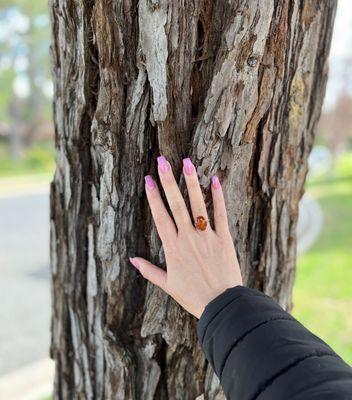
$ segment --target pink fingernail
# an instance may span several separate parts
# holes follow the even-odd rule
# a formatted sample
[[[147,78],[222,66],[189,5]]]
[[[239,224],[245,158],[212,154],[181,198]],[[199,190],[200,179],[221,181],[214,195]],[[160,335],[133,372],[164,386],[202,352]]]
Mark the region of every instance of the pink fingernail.
[[[157,159],[158,165],[162,173],[164,173],[168,172],[169,168],[169,165],[165,157],[163,156],[158,156]]]
[[[183,164],[185,172],[187,175],[191,175],[194,171],[194,166],[190,158],[186,158],[184,159],[183,160]]]
[[[221,185],[219,179],[215,174],[213,177],[212,175],[211,182],[212,180],[212,185],[215,189],[219,189]]]
[[[139,270],[140,265],[139,265],[138,261],[133,258],[129,257],[130,262],[134,265],[135,268]]]
[[[150,189],[154,189],[156,185],[154,180],[153,179],[151,175],[147,175],[146,177],[145,175],[145,180],[146,186]]]

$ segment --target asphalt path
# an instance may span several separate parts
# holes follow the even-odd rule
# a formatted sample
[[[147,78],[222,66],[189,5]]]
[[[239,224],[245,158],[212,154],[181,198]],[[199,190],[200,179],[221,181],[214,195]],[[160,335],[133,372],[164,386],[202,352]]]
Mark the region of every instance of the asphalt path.
[[[49,200],[48,193],[40,193],[38,194],[0,198],[0,350],[0,376],[11,371],[48,356],[50,339],[50,314],[51,308],[50,285],[49,252]]]

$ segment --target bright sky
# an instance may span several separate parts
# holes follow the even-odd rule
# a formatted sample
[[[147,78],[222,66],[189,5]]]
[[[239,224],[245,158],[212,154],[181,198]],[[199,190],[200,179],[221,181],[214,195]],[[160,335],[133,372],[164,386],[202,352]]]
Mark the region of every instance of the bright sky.
[[[352,50],[351,46],[352,34],[352,13],[351,0],[339,0],[338,5],[334,29],[332,45],[331,52],[331,57],[343,57],[349,54],[352,58]]]
[[[331,47],[329,67],[329,77],[325,101],[324,108],[330,108],[334,103],[338,94],[346,83],[343,81],[342,76],[346,73],[349,77],[349,88],[352,92],[352,13],[351,0],[339,0],[338,4]],[[350,63],[346,63],[348,59]]]

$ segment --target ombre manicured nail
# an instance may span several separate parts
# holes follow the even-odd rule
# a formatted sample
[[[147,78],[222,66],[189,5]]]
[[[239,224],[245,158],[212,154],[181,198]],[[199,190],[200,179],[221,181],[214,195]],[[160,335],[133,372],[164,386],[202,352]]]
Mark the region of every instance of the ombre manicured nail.
[[[139,265],[138,261],[131,257],[129,257],[130,262],[134,265],[133,266],[139,270],[140,265]]]
[[[183,164],[185,172],[187,175],[191,175],[194,171],[194,166],[190,158],[186,158],[184,159],[183,160]]]
[[[153,179],[151,175],[147,175],[146,177],[145,175],[145,180],[146,186],[150,189],[154,189],[156,185],[154,180]]]
[[[157,159],[158,165],[162,173],[164,173],[168,172],[169,168],[169,165],[165,157],[163,156],[158,156]]]
[[[219,179],[215,174],[214,177],[213,175],[211,179],[212,183],[212,186],[216,189],[220,188],[221,185]]]

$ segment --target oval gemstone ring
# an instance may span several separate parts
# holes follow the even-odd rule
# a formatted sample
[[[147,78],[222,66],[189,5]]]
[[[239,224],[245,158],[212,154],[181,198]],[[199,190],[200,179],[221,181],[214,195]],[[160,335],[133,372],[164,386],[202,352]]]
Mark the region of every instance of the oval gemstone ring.
[[[203,231],[206,229],[207,225],[207,220],[202,216],[198,216],[196,219],[195,225],[196,229]]]

